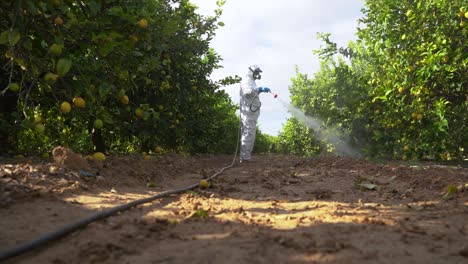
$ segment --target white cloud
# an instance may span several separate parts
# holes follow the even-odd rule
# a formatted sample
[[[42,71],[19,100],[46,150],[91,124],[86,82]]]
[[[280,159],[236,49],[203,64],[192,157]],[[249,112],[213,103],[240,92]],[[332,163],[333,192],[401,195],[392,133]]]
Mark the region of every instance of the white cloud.
[[[260,65],[263,71],[262,78],[257,84],[269,87],[285,101],[289,101],[288,87],[291,83],[291,78],[295,76],[295,66],[297,65],[302,73],[312,74],[319,69],[318,58],[312,52],[323,44],[316,39],[317,32],[332,33],[331,39],[342,46],[354,39],[357,26],[357,19],[362,16],[360,11],[364,4],[359,0],[329,0],[325,1],[307,0],[258,0],[254,1],[242,0],[227,0],[221,18],[225,26],[218,29],[211,45],[224,60],[220,63],[224,68],[216,70],[211,77],[215,80],[234,75],[244,76],[249,65],[254,64]],[[261,94],[262,108],[258,123],[261,130],[265,133],[275,135],[279,132],[289,115],[286,109],[270,95]],[[216,5],[216,0],[191,0],[199,8],[198,12],[207,15],[212,15]],[[235,103],[239,101],[239,85],[234,85],[225,88]]]

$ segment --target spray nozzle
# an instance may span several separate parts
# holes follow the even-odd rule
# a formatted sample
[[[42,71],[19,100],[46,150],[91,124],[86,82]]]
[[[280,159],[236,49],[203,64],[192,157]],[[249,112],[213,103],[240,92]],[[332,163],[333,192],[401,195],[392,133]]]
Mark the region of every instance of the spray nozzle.
[[[273,98],[277,98],[278,96],[279,95],[275,93],[269,92],[272,93],[273,97]]]

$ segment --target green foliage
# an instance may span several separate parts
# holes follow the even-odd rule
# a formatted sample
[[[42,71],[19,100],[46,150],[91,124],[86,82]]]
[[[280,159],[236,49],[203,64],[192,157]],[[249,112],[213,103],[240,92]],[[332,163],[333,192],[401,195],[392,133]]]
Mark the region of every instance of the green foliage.
[[[256,138],[253,151],[255,153],[275,153],[276,151],[275,145],[276,139],[276,137],[267,134],[263,134],[257,127],[256,136]]]
[[[319,34],[326,46],[317,51],[322,62],[321,70],[311,79],[299,72],[293,82],[291,90],[293,104],[304,110],[306,114],[318,117],[323,120],[323,125],[336,127],[351,138],[353,144],[364,148],[367,154],[379,157],[392,157],[398,159],[460,159],[468,156],[468,96],[468,85],[466,77],[468,73],[468,56],[466,7],[461,0],[419,1],[367,0],[358,34],[358,41],[350,43],[347,48],[338,48],[330,39],[330,34]],[[288,142],[291,150],[300,149],[306,138],[313,138],[313,135],[305,131],[296,135],[302,139],[294,139],[292,132],[301,131],[300,126],[290,120],[284,131],[290,134]],[[295,144],[293,139],[302,143]]]
[[[112,150],[120,152],[153,150],[156,146],[179,151],[189,151],[216,152],[234,148],[237,123],[235,109],[227,94],[219,90],[221,84],[238,82],[237,78],[227,77],[225,82],[214,83],[207,78],[215,68],[219,67],[220,58],[209,46],[216,29],[223,24],[219,20],[222,10],[216,10],[215,15],[206,17],[196,13],[196,7],[187,0],[163,1],[144,0],[140,1],[112,0],[107,1],[41,0],[17,0],[0,2],[0,62],[2,66],[0,82],[1,91],[14,81],[21,86],[17,94],[5,89],[0,98],[15,104],[13,109],[2,109],[0,138],[2,142],[8,141],[10,152],[41,153],[59,144],[71,147],[77,151],[90,152],[100,139]],[[35,115],[41,116],[46,129],[43,134],[36,134],[31,126],[19,125],[33,119]],[[73,105],[70,113],[62,113],[59,108],[64,100]],[[75,97],[82,97],[87,105],[83,108],[75,107],[72,102]],[[92,127],[95,119],[101,119],[105,125],[98,131]],[[224,1],[218,1],[220,8]]]
[[[464,15],[466,6],[465,1],[454,1],[443,0],[439,1],[367,1],[366,16],[362,21],[366,26],[358,32],[359,39],[367,48],[370,67],[366,73],[372,100],[368,107],[378,113],[371,116],[371,126],[374,142],[388,145],[388,152],[395,157],[410,158],[441,158],[466,156],[467,150],[468,115],[466,113],[468,106],[468,86],[466,77],[468,73],[468,45],[466,41],[468,30],[466,25],[467,19]],[[378,148],[372,152],[379,152]]]
[[[289,153],[298,155],[309,156],[317,155],[324,150],[324,146],[316,139],[312,130],[302,125],[297,119],[291,118],[286,123],[282,131],[278,136],[276,144],[278,152],[286,154]]]

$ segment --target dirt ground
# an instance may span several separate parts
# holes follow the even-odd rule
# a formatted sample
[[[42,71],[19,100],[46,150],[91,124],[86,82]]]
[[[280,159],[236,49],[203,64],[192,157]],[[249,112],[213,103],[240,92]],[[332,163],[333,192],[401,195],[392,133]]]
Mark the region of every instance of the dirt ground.
[[[216,178],[210,188],[190,191],[165,197],[96,222],[57,241],[6,262],[15,263],[273,263],[468,263],[468,169],[455,165],[448,166],[431,163],[375,163],[367,161],[333,157],[306,158],[276,155],[258,155],[252,163],[235,165]],[[139,156],[109,157],[104,163],[92,162],[90,171],[96,176],[84,176],[77,172],[58,167],[50,162],[25,159],[0,160],[0,252],[4,251],[104,209],[169,190],[190,185],[212,175],[232,161],[232,156],[196,156],[162,155],[146,160]]]

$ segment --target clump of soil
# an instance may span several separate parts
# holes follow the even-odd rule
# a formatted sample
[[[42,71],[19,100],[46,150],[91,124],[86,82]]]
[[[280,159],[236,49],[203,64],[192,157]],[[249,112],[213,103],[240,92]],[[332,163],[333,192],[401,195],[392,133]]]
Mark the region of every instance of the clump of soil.
[[[59,146],[55,147],[52,151],[53,158],[56,163],[57,164],[71,170],[79,171],[82,170],[86,171],[90,170],[90,168],[87,161],[80,155],[75,153],[71,150],[67,148]]]

